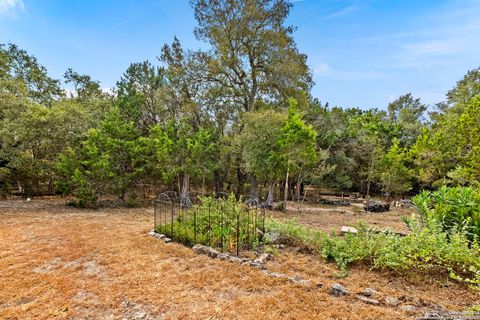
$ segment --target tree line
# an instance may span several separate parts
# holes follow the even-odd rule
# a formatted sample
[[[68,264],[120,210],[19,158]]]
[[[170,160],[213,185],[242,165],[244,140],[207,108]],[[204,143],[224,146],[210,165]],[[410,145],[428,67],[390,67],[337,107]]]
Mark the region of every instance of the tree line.
[[[434,106],[427,106],[408,92],[385,107],[368,109],[332,107],[315,99],[310,93],[313,83],[306,56],[298,51],[293,35],[295,28],[284,23],[293,4],[285,0],[193,0],[196,23],[195,36],[209,45],[208,50],[190,50],[183,48],[178,38],[164,45],[156,62],[145,61],[131,64],[111,92],[105,92],[98,81],[69,69],[61,80],[52,78],[36,58],[13,44],[0,45],[0,194],[21,193],[31,195],[60,193],[76,195],[79,205],[94,205],[100,196],[113,195],[128,203],[159,190],[177,190],[183,199],[189,196],[191,190],[234,193],[238,197],[247,193],[254,199],[302,199],[310,184],[345,192],[359,192],[364,195],[383,194],[398,197],[443,185],[478,185],[480,178],[480,68],[469,71],[446,96],[445,101]]]

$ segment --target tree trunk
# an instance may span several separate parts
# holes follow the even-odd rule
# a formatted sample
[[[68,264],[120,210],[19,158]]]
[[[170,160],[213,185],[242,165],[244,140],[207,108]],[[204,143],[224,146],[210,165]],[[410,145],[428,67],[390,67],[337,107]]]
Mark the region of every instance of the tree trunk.
[[[215,194],[217,194],[222,191],[222,189],[223,181],[222,181],[220,173],[219,174],[218,170],[215,170],[214,174],[215,182]]]
[[[189,187],[189,174],[186,174],[186,172],[183,176],[183,180],[182,184],[181,195],[180,199],[182,204],[185,204],[187,200],[188,201],[190,200]]]
[[[270,181],[268,185],[268,194],[266,202],[269,206],[270,205],[273,203],[274,197],[274,193],[275,181]]]
[[[241,169],[240,165],[237,165],[237,177],[238,183],[235,194],[237,200],[239,199],[242,193],[244,184],[245,176]]]
[[[249,175],[250,185],[250,195],[253,201],[258,201],[258,183],[255,175],[251,174],[253,175]]]
[[[288,195],[289,185],[289,168],[287,165],[287,170],[285,183],[284,198],[284,209],[286,212],[287,208]]]
[[[300,174],[299,174],[297,178],[295,192],[296,193],[295,197],[297,201],[300,201],[301,197],[301,186],[302,182]]]
[[[370,180],[368,180],[367,183],[366,192],[365,199],[368,203],[369,200],[370,192]]]

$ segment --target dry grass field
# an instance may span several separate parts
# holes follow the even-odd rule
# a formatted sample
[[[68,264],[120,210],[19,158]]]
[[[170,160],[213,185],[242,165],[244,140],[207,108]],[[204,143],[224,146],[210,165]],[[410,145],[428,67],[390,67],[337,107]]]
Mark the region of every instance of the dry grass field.
[[[418,314],[408,314],[397,307],[367,305],[354,297],[354,293],[368,287],[377,290],[381,298],[392,296],[420,308],[434,304],[453,310],[464,310],[480,300],[478,293],[440,276],[434,277],[405,278],[386,273],[375,272],[361,266],[352,269],[349,276],[339,279],[334,276],[335,265],[323,262],[319,258],[290,251],[281,253],[266,265],[268,270],[302,277],[311,281],[312,286],[300,286],[285,279],[271,277],[252,267],[225,262],[194,254],[191,249],[175,243],[165,243],[147,235],[152,226],[152,211],[148,208],[83,210],[65,207],[59,199],[36,199],[29,202],[17,200],[0,201],[0,319],[281,319],[406,319],[418,317]],[[301,215],[299,221],[313,221],[321,227],[321,221],[331,221],[335,211],[319,211],[316,221],[311,211]],[[334,283],[340,283],[349,289],[352,294],[345,297],[334,297],[328,294],[328,287]],[[351,216],[353,221],[362,218],[359,213]],[[338,221],[344,225],[347,217],[348,213]]]

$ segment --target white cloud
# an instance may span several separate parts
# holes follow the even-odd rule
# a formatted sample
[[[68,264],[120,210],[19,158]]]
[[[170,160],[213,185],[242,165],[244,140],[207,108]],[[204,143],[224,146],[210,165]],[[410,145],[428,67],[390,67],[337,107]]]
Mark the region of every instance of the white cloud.
[[[428,40],[421,42],[408,43],[402,46],[406,51],[405,53],[411,56],[422,56],[426,55],[430,56],[435,55],[447,55],[459,53],[463,48],[459,42],[454,39],[447,39],[435,40]]]
[[[320,74],[325,73],[331,70],[328,64],[324,63],[320,63],[320,64],[314,67],[313,69],[313,73],[316,74]]]
[[[25,6],[23,0],[0,0],[0,15],[14,15],[18,11],[25,11]]]
[[[101,91],[104,93],[111,96],[115,96],[116,93],[115,92],[114,88],[108,87],[103,87],[102,86]]]
[[[321,20],[325,20],[341,16],[345,15],[351,12],[356,10],[358,8],[354,5],[350,5],[330,13],[324,16],[320,17]]]
[[[372,70],[348,70],[342,69],[344,70],[335,69],[331,68],[328,64],[324,63],[318,63],[313,69],[314,76],[318,77],[327,78],[332,78],[344,80],[373,80],[382,79],[386,77],[383,73]]]

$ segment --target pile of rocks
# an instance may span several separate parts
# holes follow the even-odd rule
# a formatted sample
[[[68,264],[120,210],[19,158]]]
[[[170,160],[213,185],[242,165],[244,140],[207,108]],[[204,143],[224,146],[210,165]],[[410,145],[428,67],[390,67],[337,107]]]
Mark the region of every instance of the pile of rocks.
[[[387,203],[380,202],[374,201],[368,201],[364,203],[364,210],[368,212],[386,212],[390,210],[390,205]]]
[[[375,290],[371,288],[366,288],[361,291],[354,294],[353,297],[362,302],[370,305],[399,308],[398,310],[411,314],[419,314],[423,313],[425,319],[446,319],[442,317],[449,312],[446,309],[439,305],[431,304],[421,300],[417,302],[411,297],[407,296],[402,296],[398,298],[390,296],[383,297]],[[335,283],[329,288],[329,294],[336,297],[350,296],[350,291],[342,285]]]
[[[412,208],[413,206],[413,204],[411,200],[405,199],[400,199],[402,200],[395,201],[393,202],[393,206],[399,208]]]
[[[161,240],[162,240],[167,243],[171,242],[172,240],[165,235],[158,233],[154,230],[151,230],[149,233],[149,235]]]
[[[192,247],[192,250],[198,254],[201,254],[209,256],[209,257],[227,261],[234,263],[241,264],[250,261],[249,259],[243,258],[244,259],[222,252],[218,251],[210,247],[199,244],[197,244]]]
[[[212,258],[216,258],[217,259],[239,264],[246,264],[259,269],[265,269],[264,265],[267,261],[271,259],[271,255],[267,253],[263,253],[259,255],[256,259],[252,260],[245,258],[240,258],[236,256],[232,255],[228,253],[218,251],[210,247],[201,244],[197,244],[192,247],[192,250],[198,254],[206,255]]]
[[[321,198],[318,201],[319,204],[329,205],[342,206],[350,206],[351,203],[349,201],[345,200],[337,200]]]

